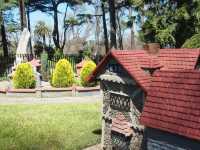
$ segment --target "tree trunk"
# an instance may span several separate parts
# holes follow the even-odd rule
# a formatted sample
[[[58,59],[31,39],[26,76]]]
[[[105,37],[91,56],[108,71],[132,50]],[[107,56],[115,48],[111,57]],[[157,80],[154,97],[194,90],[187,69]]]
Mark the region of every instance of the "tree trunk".
[[[46,45],[46,38],[44,34],[43,36],[43,53],[45,51]]]
[[[7,57],[8,55],[8,48],[7,44],[8,44],[6,36],[5,26],[4,23],[3,14],[4,13],[0,12],[1,24],[1,35],[3,48],[4,56]]]
[[[130,18],[132,22],[132,26],[130,27],[131,31],[131,49],[135,49],[136,48],[135,43],[135,38],[134,25],[134,20],[132,20],[132,9],[130,6],[129,11],[129,18]]]
[[[55,2],[51,2],[53,3],[54,11],[54,16],[53,20],[54,18],[54,23],[53,36],[53,40],[56,47],[57,48],[61,49],[60,48],[59,39],[59,33],[58,22],[58,18],[57,5],[56,6]]]
[[[28,29],[31,34],[31,30],[30,19],[30,10],[29,5],[28,3],[27,10],[27,14],[28,28]],[[31,35],[30,37],[30,51],[32,55],[33,53],[32,46]]]
[[[23,29],[27,27],[26,15],[25,10],[24,0],[19,0],[19,3],[20,15],[21,27],[21,31],[23,31]]]
[[[1,24],[1,28],[2,42],[3,48],[4,56],[8,56],[8,48],[7,44],[8,44],[6,36],[5,28],[4,23]]]
[[[62,51],[62,53],[65,46],[66,42],[66,39],[67,35],[66,37],[67,32],[67,28],[65,26],[66,17],[67,17],[68,4],[67,3],[65,10],[65,14],[63,19],[64,29],[63,38],[62,45],[60,47],[62,48],[60,48]]]
[[[116,49],[117,48],[116,33],[116,27],[117,29],[116,25],[116,21],[115,6],[115,0],[109,0],[109,6],[110,20],[110,47],[111,49],[114,48]]]
[[[27,7],[27,16],[28,28],[29,32],[31,32],[30,17],[30,9],[28,5]]]
[[[98,16],[99,12],[99,6],[97,6],[95,11],[96,21],[96,26],[95,35],[96,45],[95,54],[95,58],[97,56],[98,52],[100,49],[100,17]]]
[[[72,30],[73,40],[75,37],[74,24],[73,26],[72,24]]]
[[[121,30],[121,26],[120,21],[119,12],[117,12],[117,16],[118,30],[118,39],[119,45],[119,49],[123,50],[123,40]]]
[[[109,46],[108,37],[107,28],[106,17],[105,10],[104,1],[101,2],[102,14],[103,25],[104,33],[104,41],[106,52],[107,54],[109,51]]]

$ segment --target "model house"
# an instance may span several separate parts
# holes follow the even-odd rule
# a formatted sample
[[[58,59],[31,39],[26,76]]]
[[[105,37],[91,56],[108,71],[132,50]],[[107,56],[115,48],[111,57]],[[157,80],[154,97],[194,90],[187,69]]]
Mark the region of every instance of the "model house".
[[[199,55],[200,57],[200,49],[147,49],[145,50],[130,50],[132,51],[124,50],[123,51],[113,50],[107,54],[94,71],[88,78],[89,81],[95,80],[99,80],[103,94],[103,105],[102,128],[102,145],[103,149],[108,150],[114,149],[119,150],[136,150],[149,148],[150,150],[153,144],[150,139],[155,140],[147,134],[146,136],[146,131],[145,127],[153,129],[147,133],[155,131],[158,132],[165,132],[156,126],[151,126],[151,117],[148,112],[143,111],[144,103],[145,105],[145,110],[149,110],[145,103],[149,100],[147,98],[152,91],[152,85],[155,85],[156,80],[160,81],[162,86],[162,81],[165,76],[159,77],[159,70],[162,73],[166,71],[180,71],[178,74],[184,70],[198,70],[200,66]],[[168,82],[166,84],[166,91],[173,91]],[[173,82],[176,80],[179,81],[183,79],[176,76]],[[162,93],[156,90],[155,94],[162,95]],[[192,82],[198,82],[194,80],[189,80]],[[199,97],[198,97],[193,101],[197,101]],[[197,128],[198,132],[200,132],[200,128]],[[176,127],[180,126],[182,128],[179,123]],[[178,92],[174,91],[179,96]],[[143,114],[141,119],[140,121],[141,114]],[[158,89],[160,87],[154,87]]]

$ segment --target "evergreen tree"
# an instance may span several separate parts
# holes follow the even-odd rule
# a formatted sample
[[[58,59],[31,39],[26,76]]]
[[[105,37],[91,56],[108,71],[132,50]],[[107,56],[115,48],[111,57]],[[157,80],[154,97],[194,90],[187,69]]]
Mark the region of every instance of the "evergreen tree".
[[[192,1],[184,0],[173,1],[169,0],[145,0],[143,1],[144,5],[139,9],[140,13],[142,10],[146,19],[144,23],[143,25],[142,23],[142,29],[140,33],[141,36],[145,42],[158,42],[160,43],[162,47],[181,47],[185,41],[193,35],[194,35],[196,31],[196,27],[197,19],[194,14],[195,14],[195,10],[199,7],[196,0],[190,0]]]
[[[60,34],[58,24],[58,12],[59,14],[58,7],[59,5],[64,3],[68,4],[69,7],[73,7],[73,6],[82,4],[88,2],[92,2],[89,0],[78,0],[80,1],[72,0],[45,0],[41,1],[35,0],[30,0],[31,2],[30,4],[34,9],[41,10],[41,11],[49,13],[53,15],[54,25],[52,34],[54,43],[56,47],[56,48],[61,49],[62,49],[63,46],[62,45],[60,42]]]
[[[0,38],[1,36],[1,41],[0,46],[2,42],[2,44],[4,56],[8,56],[8,43],[6,33],[5,23],[4,12],[6,10],[13,6],[13,5],[15,1],[13,0],[0,0],[0,31],[1,35]]]

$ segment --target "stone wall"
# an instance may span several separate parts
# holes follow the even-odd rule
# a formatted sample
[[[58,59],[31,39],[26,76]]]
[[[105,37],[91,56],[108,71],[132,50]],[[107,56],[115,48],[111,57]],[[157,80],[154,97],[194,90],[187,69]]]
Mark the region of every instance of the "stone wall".
[[[97,76],[100,80],[100,85],[103,92],[103,97],[102,120],[102,149],[107,150],[140,150],[142,145],[143,137],[143,131],[144,127],[140,125],[139,120],[140,115],[142,111],[143,106],[145,97],[145,93],[137,84],[128,74],[115,60],[111,59],[103,71]]]
[[[101,88],[103,92],[103,106],[102,115],[103,113],[102,120],[102,149],[109,150],[113,149],[120,150],[127,150],[131,149],[137,150],[141,149],[142,142],[143,138],[143,126],[140,125],[139,121],[139,117],[141,113],[144,101],[144,92],[136,85],[131,85],[118,83],[110,81],[101,81]],[[115,118],[117,113],[122,113],[123,115],[126,119],[131,125],[132,135],[130,136],[125,136],[122,134],[117,132],[113,132],[112,129],[112,119]]]

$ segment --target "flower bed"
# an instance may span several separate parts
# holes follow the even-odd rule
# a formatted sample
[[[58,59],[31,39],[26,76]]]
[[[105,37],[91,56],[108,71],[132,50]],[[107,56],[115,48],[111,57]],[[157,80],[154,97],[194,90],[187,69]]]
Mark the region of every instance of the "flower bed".
[[[76,96],[80,96],[99,95],[100,93],[100,88],[99,86],[93,87],[89,87],[97,85],[96,83],[88,83],[86,80],[87,76],[95,69],[96,65],[93,61],[88,59],[88,60],[83,61],[85,62],[80,72],[80,76],[77,76],[73,71],[72,67],[70,63],[67,59],[60,59],[57,63],[55,69],[52,74],[49,82],[41,81],[40,82],[40,78],[37,73],[33,66],[31,66],[31,63],[23,63],[18,65],[12,75],[12,80],[8,81],[7,86],[3,87],[0,86],[0,91],[1,95],[5,96],[24,97],[53,97]],[[85,87],[80,87],[83,86]]]

